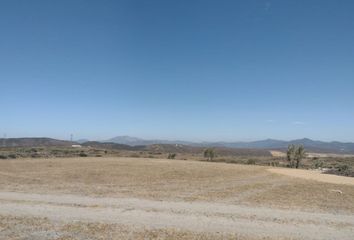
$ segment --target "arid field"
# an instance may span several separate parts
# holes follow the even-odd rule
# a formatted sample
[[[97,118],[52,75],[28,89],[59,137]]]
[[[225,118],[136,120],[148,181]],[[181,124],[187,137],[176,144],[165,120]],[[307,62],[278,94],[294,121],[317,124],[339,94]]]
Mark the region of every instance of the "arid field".
[[[283,174],[272,171],[268,167],[209,162],[139,158],[100,157],[95,158],[12,159],[0,161],[0,239],[137,239],[354,239],[354,191],[353,178],[334,176],[340,182],[330,183],[325,181],[319,181],[309,172],[309,177],[301,178],[292,172]]]

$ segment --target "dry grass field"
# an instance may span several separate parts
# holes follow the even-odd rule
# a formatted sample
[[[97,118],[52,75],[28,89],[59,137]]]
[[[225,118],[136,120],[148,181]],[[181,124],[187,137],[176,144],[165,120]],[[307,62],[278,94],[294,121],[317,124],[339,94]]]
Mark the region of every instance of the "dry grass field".
[[[16,159],[0,161],[0,239],[184,239],[351,239],[354,234],[354,186],[349,184],[335,184],[286,176],[268,171],[268,167],[208,162],[138,158],[102,158],[93,158]]]

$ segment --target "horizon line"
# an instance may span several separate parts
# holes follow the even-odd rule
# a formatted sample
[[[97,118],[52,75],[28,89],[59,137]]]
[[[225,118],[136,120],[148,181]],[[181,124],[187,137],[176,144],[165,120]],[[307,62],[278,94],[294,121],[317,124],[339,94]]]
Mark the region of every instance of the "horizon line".
[[[328,140],[321,140],[309,138],[310,137],[295,138],[287,140],[274,138],[265,138],[254,140],[233,140],[229,141],[221,140],[217,140],[213,141],[209,140],[204,140],[196,141],[190,140],[172,139],[174,140],[160,138],[152,139],[142,138],[133,136],[125,135],[121,135],[110,138],[101,140],[95,139],[94,140],[86,138],[79,138],[75,140],[72,140],[72,142],[76,142],[80,140],[94,141],[101,142],[110,142],[111,139],[119,137],[128,137],[135,138],[142,141],[167,141],[172,142],[177,141],[181,142],[198,143],[247,143],[254,142],[271,140],[274,141],[282,141],[286,142],[300,140],[307,140],[323,142],[331,143],[335,142],[348,143],[354,143],[354,141],[350,141]],[[58,140],[67,141],[71,141],[68,137],[68,139],[52,137],[44,136],[32,136],[30,137],[4,137],[0,138],[1,140],[8,139],[23,139],[40,138],[44,138]]]

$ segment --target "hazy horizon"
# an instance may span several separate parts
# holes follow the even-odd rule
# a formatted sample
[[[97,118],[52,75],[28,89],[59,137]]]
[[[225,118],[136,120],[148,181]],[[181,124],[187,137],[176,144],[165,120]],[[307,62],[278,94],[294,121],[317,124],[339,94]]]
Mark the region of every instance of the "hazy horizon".
[[[0,1],[0,25],[1,29],[0,48],[0,137],[26,137],[41,136],[69,140],[72,133],[75,139],[105,140],[122,134],[147,139],[157,139],[199,141],[250,141],[270,138],[284,140],[307,138],[326,141],[354,142],[354,1],[164,1],[160,0],[152,1],[5,1]]]
[[[342,141],[334,139],[316,139],[308,137],[297,138],[281,139],[272,138],[252,139],[233,139],[228,140],[222,139],[207,140],[199,139],[191,139],[163,138],[147,138],[136,136],[122,135],[118,135],[105,138],[95,138],[75,137],[73,134],[73,140],[74,142],[82,140],[93,141],[107,141],[117,137],[129,137],[136,138],[140,140],[145,140],[150,141],[148,140],[165,141],[178,141],[196,143],[209,142],[211,143],[216,142],[224,142],[228,143],[237,142],[253,142],[267,140],[291,141],[294,140],[309,139],[314,141],[329,142],[337,142],[350,143],[354,143],[353,141]],[[71,135],[70,135],[66,138],[55,137],[51,136],[10,136],[5,135],[5,136],[0,137],[0,139],[23,138],[49,138],[61,140],[67,140],[67,141],[71,140]]]

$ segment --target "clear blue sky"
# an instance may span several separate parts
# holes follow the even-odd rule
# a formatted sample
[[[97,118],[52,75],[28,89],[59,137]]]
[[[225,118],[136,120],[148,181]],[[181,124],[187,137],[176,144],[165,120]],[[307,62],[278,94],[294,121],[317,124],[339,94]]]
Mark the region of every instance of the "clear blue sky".
[[[306,137],[323,140],[354,141],[354,0],[254,1],[213,1],[199,0],[173,1],[167,0],[153,1],[103,1],[71,0],[49,1],[1,0],[0,8],[0,134],[7,133],[7,137],[44,136],[66,139],[73,133],[75,138],[103,139],[121,135],[128,135],[146,138],[157,138],[191,140],[250,140],[267,138],[290,139]]]

